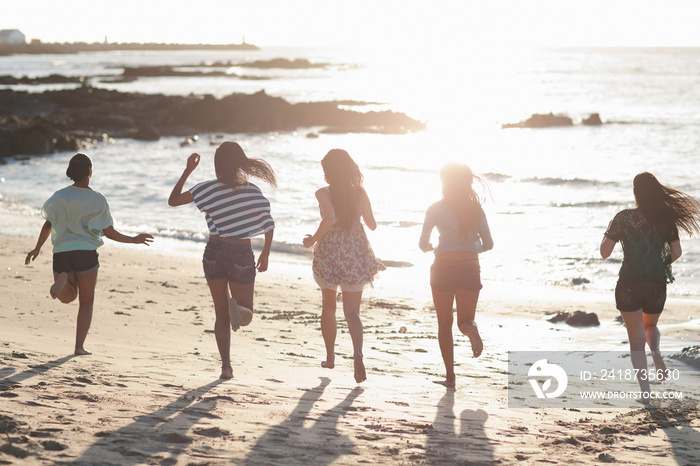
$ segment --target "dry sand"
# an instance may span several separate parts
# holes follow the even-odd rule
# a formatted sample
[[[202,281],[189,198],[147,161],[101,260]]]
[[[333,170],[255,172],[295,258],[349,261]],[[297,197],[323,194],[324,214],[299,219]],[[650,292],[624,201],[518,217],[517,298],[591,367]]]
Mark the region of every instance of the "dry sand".
[[[324,352],[320,329],[320,293],[308,278],[309,270],[277,271],[273,254],[270,271],[258,275],[254,323],[232,335],[233,381],[218,380],[220,363],[213,335],[214,309],[196,257],[170,254],[154,248],[106,244],[100,251],[101,264],[93,324],[85,346],[93,355],[72,357],[77,304],[65,305],[50,299],[50,244],[32,266],[23,266],[24,257],[36,240],[0,235],[0,464],[271,464],[598,464],[605,461],[626,464],[700,464],[700,422],[695,401],[666,405],[658,409],[509,409],[507,403],[507,350],[531,349],[544,340],[565,349],[624,349],[625,331],[616,321],[610,298],[572,292],[565,298],[506,298],[496,290],[484,290],[478,316],[486,350],[480,359],[472,358],[467,339],[456,336],[457,388],[453,390],[432,383],[444,374],[435,332],[436,326],[431,304],[369,294],[363,303],[368,381],[357,386],[352,376],[351,344],[340,311],[336,369],[320,368]],[[695,303],[672,299],[663,318],[665,344],[680,347],[685,342],[700,342]],[[549,324],[543,316],[560,310],[596,312],[604,324],[597,328],[573,329],[563,324]]]

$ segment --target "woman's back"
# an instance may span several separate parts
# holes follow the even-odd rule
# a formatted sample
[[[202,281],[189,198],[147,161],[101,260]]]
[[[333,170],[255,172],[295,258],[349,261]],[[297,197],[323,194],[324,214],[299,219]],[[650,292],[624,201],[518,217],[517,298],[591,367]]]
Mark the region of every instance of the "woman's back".
[[[653,226],[639,209],[627,209],[618,213],[611,222],[605,234],[610,240],[622,242],[624,256],[620,272],[620,278],[649,282],[666,282],[670,283],[674,280],[671,269],[671,252],[670,243],[678,238],[678,231],[674,225]]]

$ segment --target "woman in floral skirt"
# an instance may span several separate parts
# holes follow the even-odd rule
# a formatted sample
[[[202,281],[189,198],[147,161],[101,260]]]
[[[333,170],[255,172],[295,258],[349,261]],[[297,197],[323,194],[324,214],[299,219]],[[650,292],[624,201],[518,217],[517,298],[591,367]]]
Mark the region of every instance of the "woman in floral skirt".
[[[331,149],[321,161],[327,185],[316,192],[322,219],[315,233],[304,238],[303,243],[306,248],[315,245],[312,267],[314,278],[322,290],[322,308],[321,327],[327,354],[322,367],[332,369],[335,364],[334,348],[337,331],[336,316],[336,297],[339,286],[342,292],[343,310],[353,344],[354,376],[357,383],[366,381],[366,372],[363,360],[363,326],[359,315],[362,292],[366,285],[371,284],[376,274],[386,267],[376,259],[367,237],[361,219],[370,230],[375,230],[377,225],[374,218],[369,198],[362,185],[363,177],[358,166],[345,150]]]

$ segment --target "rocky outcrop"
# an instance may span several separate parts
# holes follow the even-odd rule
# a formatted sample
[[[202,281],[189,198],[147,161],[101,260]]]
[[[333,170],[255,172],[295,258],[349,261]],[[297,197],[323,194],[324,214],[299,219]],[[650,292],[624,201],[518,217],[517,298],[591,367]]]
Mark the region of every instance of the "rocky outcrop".
[[[573,126],[573,121],[569,116],[550,113],[548,114],[534,114],[524,121],[517,123],[503,124],[501,128],[538,128],[562,126]]]
[[[549,322],[554,323],[562,322],[563,321],[569,325],[578,327],[589,326],[599,326],[600,324],[598,317],[595,313],[588,313],[581,311],[576,311],[573,313],[562,311],[558,311],[556,315],[548,319]]]
[[[559,127],[574,126],[574,121],[569,115],[548,113],[550,114],[534,114],[525,120],[517,123],[510,123],[502,124],[502,128],[536,128]],[[602,121],[598,113],[594,113],[580,122],[584,125],[601,125]]]
[[[202,132],[236,133],[249,132],[291,131],[299,128],[318,127],[332,128],[332,132],[376,132],[390,134],[424,130],[424,124],[403,114],[390,111],[374,112],[357,112],[339,108],[337,102],[313,102],[292,104],[281,98],[269,96],[263,91],[253,94],[234,94],[218,99],[211,96],[173,96],[126,93],[95,88],[85,85],[77,89],[34,93],[0,90],[0,156],[20,154],[46,154],[67,146],[74,147],[90,140],[99,140],[108,137],[130,137],[145,140],[155,140],[162,136],[188,136]]]

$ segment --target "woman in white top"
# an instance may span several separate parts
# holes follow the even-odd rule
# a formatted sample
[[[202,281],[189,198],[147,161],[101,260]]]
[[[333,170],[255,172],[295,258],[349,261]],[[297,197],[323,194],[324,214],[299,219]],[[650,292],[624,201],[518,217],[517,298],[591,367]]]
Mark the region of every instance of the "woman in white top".
[[[478,253],[492,249],[493,243],[486,217],[481,206],[482,201],[473,188],[475,178],[483,183],[481,179],[474,176],[470,168],[463,164],[451,164],[444,167],[440,172],[443,188],[443,199],[430,206],[427,210],[419,243],[420,249],[425,252],[434,250],[435,260],[431,268],[430,283],[438,321],[438,340],[446,370],[446,381],[435,382],[450,387],[455,387],[453,338],[452,334],[453,314],[453,302],[457,303],[457,320],[460,331],[470,339],[474,357],[479,357],[483,349],[483,344],[474,319],[481,285]],[[438,247],[434,248],[430,242],[431,231],[435,228],[440,232]]]
[[[204,181],[183,193],[184,183],[199,164],[200,155],[195,153],[188,158],[186,168],[173,189],[168,201],[170,206],[179,206],[194,202],[200,211],[204,212],[210,234],[203,258],[203,269],[212,297],[216,314],[215,335],[222,362],[221,378],[228,379],[233,377],[230,355],[230,332],[251,323],[256,269],[260,272],[266,271],[275,225],[270,213],[270,204],[258,187],[247,180],[249,176],[258,178],[275,187],[277,183],[274,171],[264,160],[248,158],[238,143],[226,141],[217,148],[214,159],[216,179]],[[256,264],[251,244],[251,238],[264,234],[264,245]]]
[[[54,283],[50,289],[50,295],[64,303],[69,303],[78,298],[79,306],[74,354],[79,355],[91,354],[83,346],[90,327],[93,312],[96,281],[99,265],[97,248],[103,244],[102,235],[118,242],[149,245],[153,238],[150,234],[140,234],[133,237],[124,235],[114,229],[108,204],[104,196],[88,187],[92,174],[92,161],[87,155],[79,153],[71,158],[66,174],[75,183],[54,193],[42,208],[42,215],[46,220],[41,230],[35,249],[28,253],[24,264],[29,265],[37,256],[50,234],[53,246],[53,263]]]

